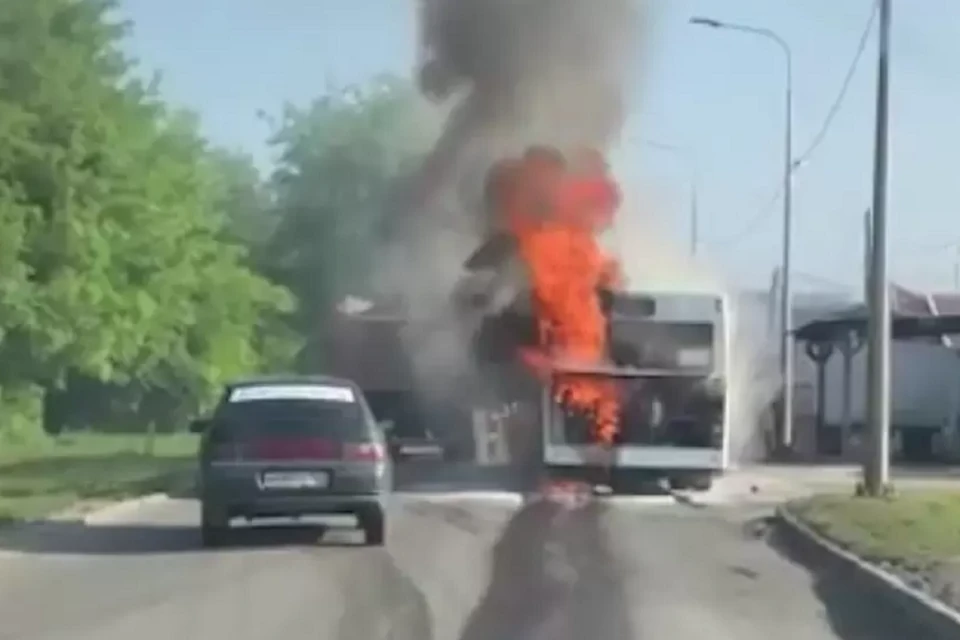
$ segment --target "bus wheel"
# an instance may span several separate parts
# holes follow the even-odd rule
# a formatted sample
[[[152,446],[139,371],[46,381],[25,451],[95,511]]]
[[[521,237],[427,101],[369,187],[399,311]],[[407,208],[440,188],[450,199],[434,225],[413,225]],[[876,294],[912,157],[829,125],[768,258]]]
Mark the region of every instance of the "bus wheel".
[[[610,485],[613,493],[620,495],[652,495],[657,492],[658,486],[656,479],[646,472],[635,470],[619,470],[611,476]]]
[[[681,491],[690,491],[703,492],[708,491],[712,488],[713,480],[713,474],[708,472],[696,472],[675,475],[670,478],[670,485],[671,489]]]

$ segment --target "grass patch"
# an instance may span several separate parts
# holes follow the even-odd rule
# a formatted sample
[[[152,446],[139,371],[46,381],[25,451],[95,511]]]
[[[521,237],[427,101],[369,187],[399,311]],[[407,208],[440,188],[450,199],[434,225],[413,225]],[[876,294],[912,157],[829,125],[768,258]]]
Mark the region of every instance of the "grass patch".
[[[164,435],[156,437],[152,453],[144,456],[144,436],[93,434],[72,434],[40,443],[0,447],[0,521],[15,521],[39,518],[78,502],[94,499],[118,499],[158,491],[175,491],[187,488],[191,482],[197,444],[197,438],[189,434]]]
[[[788,508],[817,531],[864,558],[877,562],[891,562],[908,569],[923,570],[949,560],[960,558],[960,491],[910,491],[888,498],[871,498],[835,495],[823,495],[792,503]]]

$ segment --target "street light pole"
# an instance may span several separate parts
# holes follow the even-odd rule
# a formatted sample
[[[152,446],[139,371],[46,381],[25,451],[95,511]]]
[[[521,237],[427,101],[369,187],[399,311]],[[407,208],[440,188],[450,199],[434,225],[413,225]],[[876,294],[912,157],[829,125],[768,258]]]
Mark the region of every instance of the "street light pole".
[[[872,432],[870,456],[864,467],[864,488],[868,496],[878,496],[884,491],[889,481],[890,383],[890,356],[891,322],[889,292],[886,269],[887,247],[887,204],[889,156],[888,128],[889,110],[889,59],[891,20],[891,0],[881,0],[879,12],[879,44],[877,80],[873,196],[870,253],[869,346],[867,356],[868,377],[867,388],[867,421]]]
[[[792,58],[789,48],[784,41],[780,40],[785,55],[787,72],[785,103],[785,145],[783,185],[782,289],[781,296],[781,316],[783,324],[781,338],[781,374],[784,386],[782,412],[783,444],[785,451],[793,447],[794,365],[794,357],[792,271],[792,191],[793,171],[792,128],[793,124],[792,109]]]
[[[792,232],[792,178],[795,165],[792,146],[793,133],[792,96],[793,91],[792,52],[786,41],[772,30],[725,22],[703,17],[692,17],[689,22],[695,25],[741,32],[765,38],[775,43],[783,51],[785,62],[785,139],[783,177],[783,221],[782,254],[780,272],[780,314],[782,321],[782,329],[780,335],[780,364],[783,393],[781,408],[781,444],[786,452],[793,446],[794,367],[794,338],[793,334],[791,264]]]

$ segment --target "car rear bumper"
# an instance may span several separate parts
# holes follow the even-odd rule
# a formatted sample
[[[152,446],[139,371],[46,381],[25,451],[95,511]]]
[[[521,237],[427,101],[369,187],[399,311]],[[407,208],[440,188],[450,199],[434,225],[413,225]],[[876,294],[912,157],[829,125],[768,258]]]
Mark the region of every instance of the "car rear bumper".
[[[259,518],[276,518],[318,515],[358,514],[386,508],[386,498],[384,494],[358,494],[354,495],[255,496],[249,496],[242,498],[234,497],[230,499],[214,496],[203,496],[204,501],[225,513],[228,517]]]
[[[385,507],[392,483],[392,474],[388,469],[372,472],[362,469],[341,469],[333,471],[331,486],[322,488],[292,488],[274,489],[264,488],[257,480],[262,470],[271,468],[252,465],[222,465],[208,468],[200,477],[200,497],[205,506],[234,517],[260,518],[267,517],[289,517],[315,515],[353,514]]]

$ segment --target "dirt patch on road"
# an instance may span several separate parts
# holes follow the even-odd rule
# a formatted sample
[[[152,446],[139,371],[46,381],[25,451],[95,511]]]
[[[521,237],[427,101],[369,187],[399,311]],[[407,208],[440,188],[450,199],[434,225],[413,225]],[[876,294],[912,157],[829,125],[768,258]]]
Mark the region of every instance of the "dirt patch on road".
[[[628,609],[616,563],[609,550],[601,525],[606,508],[600,501],[593,501],[580,508],[572,508],[546,500],[527,504],[515,514],[507,525],[493,550],[490,582],[484,595],[465,626],[459,640],[488,640],[492,638],[514,638],[521,640],[549,637],[553,640],[582,640],[593,636],[611,640],[630,640],[634,638],[627,614]]]

